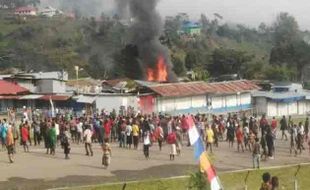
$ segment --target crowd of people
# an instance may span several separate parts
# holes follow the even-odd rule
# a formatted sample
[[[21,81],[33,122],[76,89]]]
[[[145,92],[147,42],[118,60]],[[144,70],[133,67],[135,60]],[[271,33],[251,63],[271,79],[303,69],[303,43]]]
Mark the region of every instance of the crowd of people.
[[[103,153],[102,164],[107,167],[110,163],[112,153],[110,143],[118,143],[120,148],[133,149],[137,150],[139,146],[143,147],[143,152],[146,159],[150,159],[150,147],[156,143],[161,152],[163,144],[168,144],[171,148],[169,154],[170,160],[174,160],[176,155],[181,155],[182,145],[190,146],[188,134],[189,125],[187,121],[191,118],[205,143],[206,150],[213,154],[214,148],[220,147],[220,143],[227,142],[230,148],[235,148],[239,152],[243,152],[247,151],[253,154],[253,168],[260,168],[260,159],[274,159],[275,153],[275,140],[277,137],[277,132],[281,130],[281,140],[290,140],[290,153],[296,156],[305,149],[304,142],[308,142],[309,124],[309,118],[303,123],[295,124],[289,115],[288,121],[285,116],[278,122],[275,117],[269,122],[265,116],[258,119],[254,116],[238,115],[230,115],[209,116],[204,114],[171,116],[151,114],[152,115],[132,114],[116,114],[115,110],[110,113],[103,111],[90,115],[86,115],[78,116],[72,112],[57,113],[53,118],[44,114],[26,109],[22,112],[20,121],[17,121],[16,114],[12,108],[8,113],[8,117],[0,122],[1,143],[3,148],[7,148],[10,162],[13,163],[13,156],[16,152],[16,147],[19,143],[23,148],[25,152],[29,152],[29,145],[39,146],[43,142],[46,149],[46,154],[55,155],[57,146],[63,148],[65,160],[70,158],[71,143],[84,144],[86,156],[93,156],[94,152],[92,148],[92,143],[100,143]]]

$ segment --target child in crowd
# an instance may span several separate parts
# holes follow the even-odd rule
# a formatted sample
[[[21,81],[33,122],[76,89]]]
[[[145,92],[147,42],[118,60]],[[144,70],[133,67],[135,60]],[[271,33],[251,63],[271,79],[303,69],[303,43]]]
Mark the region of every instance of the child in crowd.
[[[102,165],[106,166],[104,167],[107,168],[108,168],[109,164],[110,166],[111,158],[111,148],[109,142],[108,144],[108,140],[110,139],[106,138],[105,137],[104,142],[102,145],[103,154],[102,161]]]

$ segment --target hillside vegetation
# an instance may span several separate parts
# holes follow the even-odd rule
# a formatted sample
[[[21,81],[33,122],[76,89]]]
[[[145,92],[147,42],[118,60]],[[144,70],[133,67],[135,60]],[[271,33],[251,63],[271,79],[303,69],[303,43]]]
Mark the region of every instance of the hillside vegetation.
[[[80,76],[90,76],[94,78],[107,79],[122,77],[141,78],[136,60],[134,44],[130,44],[130,26],[122,21],[116,16],[112,18],[103,15],[99,18],[84,18],[72,19],[60,16],[50,18],[40,17],[14,17],[10,11],[0,9],[0,72],[5,73],[12,72],[12,68],[27,71],[67,70],[70,76],[74,78],[74,66],[78,65],[84,69]],[[166,20],[165,25],[160,41],[170,49],[170,54],[175,73],[182,78],[190,70],[196,74],[194,80],[205,80],[227,74],[238,74],[241,78],[256,79],[287,80],[299,81],[304,79],[303,71],[305,66],[310,63],[310,46],[303,40],[305,36],[310,36],[308,32],[299,31],[298,24],[294,18],[286,13],[281,13],[276,19],[272,27],[262,24],[256,29],[238,25],[219,24],[218,19],[210,20],[202,14],[200,22],[202,27],[202,34],[198,36],[181,35],[177,32],[181,29],[182,20],[177,16],[172,19]]]

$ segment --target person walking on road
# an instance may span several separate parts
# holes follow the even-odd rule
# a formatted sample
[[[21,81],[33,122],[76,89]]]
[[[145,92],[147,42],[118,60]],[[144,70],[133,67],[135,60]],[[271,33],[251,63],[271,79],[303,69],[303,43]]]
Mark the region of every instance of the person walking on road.
[[[29,148],[27,142],[28,144],[29,132],[27,122],[24,124],[23,125],[21,131],[22,143],[24,150],[24,152],[29,152]]]
[[[84,136],[83,134],[84,138],[85,146],[86,156],[93,156],[92,143],[92,130],[91,132],[90,127],[88,124],[87,127],[85,131],[84,132]]]
[[[143,135],[143,141],[144,147],[143,149],[145,158],[148,159],[149,159],[150,155],[149,154],[149,148],[151,144],[150,135],[150,131],[148,130],[146,130]]]
[[[138,150],[136,149],[138,149],[139,137],[139,131],[140,131],[139,127],[136,120],[135,122],[134,120],[134,124],[132,126],[132,131],[133,139],[134,149]]]
[[[70,134],[67,128],[66,127],[63,132],[61,132],[60,136],[61,144],[62,148],[63,146],[65,157],[65,159],[70,159],[69,156],[71,148],[70,147],[70,143],[69,138],[70,140]]]
[[[287,141],[287,137],[286,132],[288,128],[287,121],[285,117],[286,116],[283,116],[280,122],[280,129],[282,132],[282,136],[281,140],[285,139],[284,138],[284,136],[286,141]]]
[[[8,155],[10,163],[13,163],[14,162],[13,158],[14,150],[14,139],[13,135],[12,128],[9,128],[7,133],[6,140],[6,145],[8,153]]]
[[[51,127],[48,132],[49,142],[50,153],[51,155],[55,155],[55,152],[57,140],[57,136],[55,127],[55,123],[53,122]]]
[[[206,124],[208,125],[208,126],[206,130],[206,134],[205,132],[206,136],[205,138],[206,140],[206,150],[207,152],[210,147],[210,152],[213,153],[212,146],[214,142],[214,133],[212,129],[211,125]]]
[[[109,138],[105,138],[104,141],[105,141],[102,145],[103,156],[102,159],[102,166],[103,164],[105,168],[108,168],[109,164],[110,165],[112,153],[110,145],[108,142],[109,140]]]
[[[255,142],[253,146],[253,150],[252,154],[253,160],[253,168],[258,168],[259,170],[260,166],[260,160],[261,154],[260,149],[259,138],[255,138]]]
[[[40,145],[41,139],[41,134],[40,125],[35,119],[32,124],[32,127],[34,132],[33,135],[34,133],[33,139],[34,137],[34,145],[37,146],[35,145]]]

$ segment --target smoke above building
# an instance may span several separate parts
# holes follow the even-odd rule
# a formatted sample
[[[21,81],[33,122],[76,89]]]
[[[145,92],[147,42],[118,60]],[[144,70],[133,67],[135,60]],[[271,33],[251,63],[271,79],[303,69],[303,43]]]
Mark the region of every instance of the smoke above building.
[[[150,81],[159,81],[157,82],[174,81],[176,76],[172,70],[172,65],[170,59],[168,48],[162,45],[159,40],[160,35],[163,30],[163,24],[160,15],[156,9],[159,0],[115,0],[118,7],[119,15],[124,16],[122,17],[129,15],[132,22],[130,28],[130,39],[131,43],[137,47],[138,51],[138,60],[140,64],[141,69],[144,74],[144,78]]]

